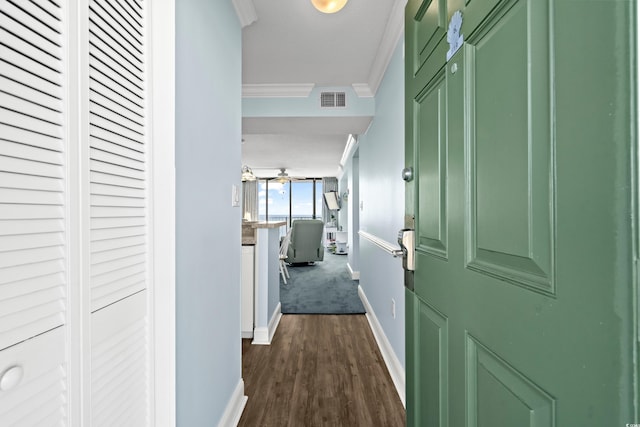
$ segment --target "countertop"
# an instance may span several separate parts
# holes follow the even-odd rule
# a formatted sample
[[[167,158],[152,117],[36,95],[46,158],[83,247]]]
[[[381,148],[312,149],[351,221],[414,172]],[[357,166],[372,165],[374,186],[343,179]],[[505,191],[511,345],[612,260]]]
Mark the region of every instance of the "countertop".
[[[254,228],[278,228],[286,225],[286,221],[270,221],[266,222],[262,221],[260,222],[251,222],[250,225]]]
[[[256,229],[262,228],[263,229],[269,229],[278,228],[286,225],[286,221],[242,221],[242,245],[256,245]]]

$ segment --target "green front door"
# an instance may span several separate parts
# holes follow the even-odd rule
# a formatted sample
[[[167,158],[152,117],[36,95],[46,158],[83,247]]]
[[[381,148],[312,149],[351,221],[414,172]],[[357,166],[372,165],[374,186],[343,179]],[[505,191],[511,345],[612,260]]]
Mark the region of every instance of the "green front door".
[[[407,288],[407,417],[409,426],[562,427],[585,426],[621,426],[636,422],[636,319],[635,258],[637,239],[634,67],[635,7],[633,1],[558,0],[409,0],[406,11],[406,157],[416,176],[407,186],[407,225],[416,229],[416,266],[413,290]],[[463,11],[464,46],[446,63],[447,24],[455,10]]]

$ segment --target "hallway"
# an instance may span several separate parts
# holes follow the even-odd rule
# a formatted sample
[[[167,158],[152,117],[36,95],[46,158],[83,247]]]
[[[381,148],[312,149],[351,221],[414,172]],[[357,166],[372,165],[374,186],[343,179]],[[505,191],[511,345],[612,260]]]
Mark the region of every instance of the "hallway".
[[[283,315],[271,346],[252,345],[250,340],[242,340],[243,356],[242,367],[245,384],[245,393],[249,398],[238,426],[405,426],[405,411],[394,387],[367,321],[365,315]]]

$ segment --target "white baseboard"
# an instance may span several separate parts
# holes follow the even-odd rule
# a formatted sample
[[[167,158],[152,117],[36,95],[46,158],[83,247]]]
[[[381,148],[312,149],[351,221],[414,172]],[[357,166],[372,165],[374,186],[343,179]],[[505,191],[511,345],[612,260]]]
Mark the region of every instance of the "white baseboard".
[[[354,271],[348,262],[347,265],[352,280],[359,280],[360,278],[360,272],[358,271]]]
[[[282,316],[281,307],[281,303],[279,302],[276,307],[273,313],[268,326],[269,334],[269,344],[270,344],[272,340],[280,321]]]
[[[270,345],[279,323],[282,316],[281,309],[281,303],[278,303],[274,311],[267,327],[256,327],[254,331],[252,344],[257,345]]]
[[[269,334],[269,332],[268,327],[256,327],[254,329],[252,345],[270,345]]]
[[[254,332],[252,331],[242,331],[241,333],[241,337],[244,339],[252,339],[254,334]]]
[[[358,286],[358,293],[366,311],[366,316],[371,328],[390,375],[403,405],[406,409],[406,393],[405,388],[406,386],[405,371],[401,363],[397,357],[382,328],[361,286]]]
[[[233,427],[237,426],[239,422],[247,401],[248,397],[244,395],[244,383],[242,378],[241,378],[235,389],[218,425],[218,427]]]

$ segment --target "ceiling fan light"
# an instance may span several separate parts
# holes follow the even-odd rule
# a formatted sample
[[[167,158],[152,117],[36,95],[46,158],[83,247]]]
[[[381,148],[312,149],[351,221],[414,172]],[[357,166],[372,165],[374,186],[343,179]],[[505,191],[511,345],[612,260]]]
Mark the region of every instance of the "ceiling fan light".
[[[257,179],[256,178],[252,171],[249,167],[245,165],[242,169],[242,178],[241,176],[242,181],[254,181]]]
[[[340,11],[346,4],[348,0],[311,0],[311,2],[316,9],[321,12],[329,14],[330,13],[334,13]]]

